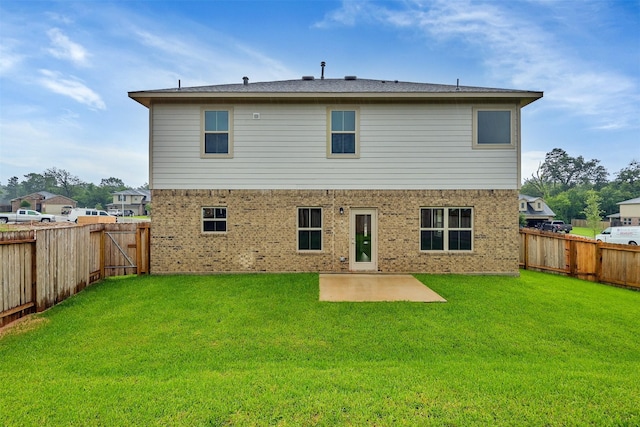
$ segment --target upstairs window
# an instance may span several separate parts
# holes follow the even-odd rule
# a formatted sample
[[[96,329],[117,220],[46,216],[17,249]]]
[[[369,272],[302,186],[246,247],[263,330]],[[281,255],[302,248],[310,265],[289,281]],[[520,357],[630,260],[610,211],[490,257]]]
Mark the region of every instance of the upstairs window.
[[[298,251],[322,251],[322,208],[298,208]]]
[[[516,137],[514,120],[515,118],[515,108],[473,108],[473,142],[474,148],[507,148],[514,147]]]
[[[329,109],[328,114],[329,127],[328,138],[328,157],[334,157],[338,158],[342,157],[351,158],[358,157],[359,153],[358,128],[358,112],[356,109],[340,110]]]
[[[202,232],[207,233],[225,233],[227,230],[227,211],[226,207],[202,207]]]
[[[203,125],[202,148],[202,153],[203,157],[231,157],[232,153],[232,138],[231,125],[232,117],[231,110],[211,110],[207,109],[203,111]]]

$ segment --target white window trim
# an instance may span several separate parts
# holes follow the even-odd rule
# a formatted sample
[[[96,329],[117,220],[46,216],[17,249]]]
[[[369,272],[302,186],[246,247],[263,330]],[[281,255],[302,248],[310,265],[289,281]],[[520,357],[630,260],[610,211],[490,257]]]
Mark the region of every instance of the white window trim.
[[[451,206],[447,207],[441,206],[421,206],[419,212],[419,228],[418,245],[420,253],[436,253],[440,254],[444,253],[455,254],[469,254],[475,252],[474,235],[475,209],[471,206]],[[471,231],[471,250],[449,250],[449,236],[448,231],[454,231],[457,230]],[[448,223],[449,217],[448,211],[451,209],[471,209],[471,228],[450,228]],[[443,245],[445,249],[439,250],[423,250],[421,247],[421,237],[422,231],[437,231],[439,230],[443,231]],[[422,209],[444,209],[443,227],[439,228],[423,228],[421,223],[422,215]]]
[[[328,106],[326,114],[326,142],[327,158],[336,159],[349,159],[360,158],[360,128],[359,124],[360,120],[360,114],[359,107],[353,106]],[[355,111],[355,154],[332,154],[332,135],[331,116],[332,111]]]
[[[206,106],[201,108],[200,117],[200,158],[233,158],[233,150],[234,146],[233,142],[234,138],[234,131],[233,133],[234,125],[234,112],[233,107],[227,106],[212,106]],[[229,119],[228,128],[228,153],[224,154],[209,153],[205,153],[205,111],[227,111]]]
[[[322,253],[324,250],[324,240],[323,226],[324,222],[323,209],[317,206],[300,206],[296,208],[296,249],[298,253],[312,254],[315,253]],[[299,222],[299,213],[300,209],[319,209],[321,217],[321,227],[311,227],[301,228]],[[320,249],[300,249],[300,240],[299,238],[301,230],[308,231],[320,231],[321,239],[321,245]]]
[[[481,106],[472,107],[472,149],[514,149],[518,146],[519,110],[515,105],[493,105]],[[510,123],[511,127],[510,131],[511,141],[509,144],[478,144],[478,111],[510,111],[511,115]]]
[[[228,231],[228,206],[200,206],[200,233],[206,235],[225,235]],[[225,231],[204,231],[204,221],[216,221],[216,219],[219,223],[222,219],[210,218],[204,218],[204,209],[225,209],[225,216],[224,221],[226,224]]]

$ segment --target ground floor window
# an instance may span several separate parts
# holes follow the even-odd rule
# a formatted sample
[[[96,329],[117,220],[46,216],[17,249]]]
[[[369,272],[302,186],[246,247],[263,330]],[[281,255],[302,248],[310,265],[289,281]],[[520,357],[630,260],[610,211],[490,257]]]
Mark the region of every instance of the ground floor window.
[[[202,207],[202,231],[206,233],[223,233],[227,231],[227,207]]]
[[[420,247],[422,251],[472,251],[473,230],[472,225],[473,209],[466,207],[445,208],[443,207],[420,208]]]
[[[298,251],[318,251],[322,250],[322,208],[298,208]]]

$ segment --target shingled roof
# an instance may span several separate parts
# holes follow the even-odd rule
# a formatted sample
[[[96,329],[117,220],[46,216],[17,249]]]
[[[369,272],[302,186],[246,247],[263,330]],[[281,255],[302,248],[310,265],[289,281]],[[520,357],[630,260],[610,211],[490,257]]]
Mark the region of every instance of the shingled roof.
[[[403,82],[395,80],[382,80],[360,79],[350,75],[342,79],[315,79],[307,76],[297,80],[291,80],[249,83],[247,78],[244,83],[191,87],[182,87],[165,89],[130,92],[128,96],[146,106],[150,106],[152,99],[161,100],[180,98],[263,98],[267,97],[272,98],[276,95],[286,98],[293,98],[314,96],[319,98],[324,97],[337,97],[388,98],[394,96],[401,98],[507,98],[522,100],[520,105],[525,105],[543,96],[542,92],[454,85],[449,85],[425,83]]]

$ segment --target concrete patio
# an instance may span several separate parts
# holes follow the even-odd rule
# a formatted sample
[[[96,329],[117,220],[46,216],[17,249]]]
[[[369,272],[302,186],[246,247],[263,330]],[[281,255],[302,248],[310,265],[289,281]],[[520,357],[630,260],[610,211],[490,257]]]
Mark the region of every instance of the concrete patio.
[[[446,300],[409,274],[320,274],[320,301],[343,302],[369,302],[392,301],[428,302],[446,302]]]

